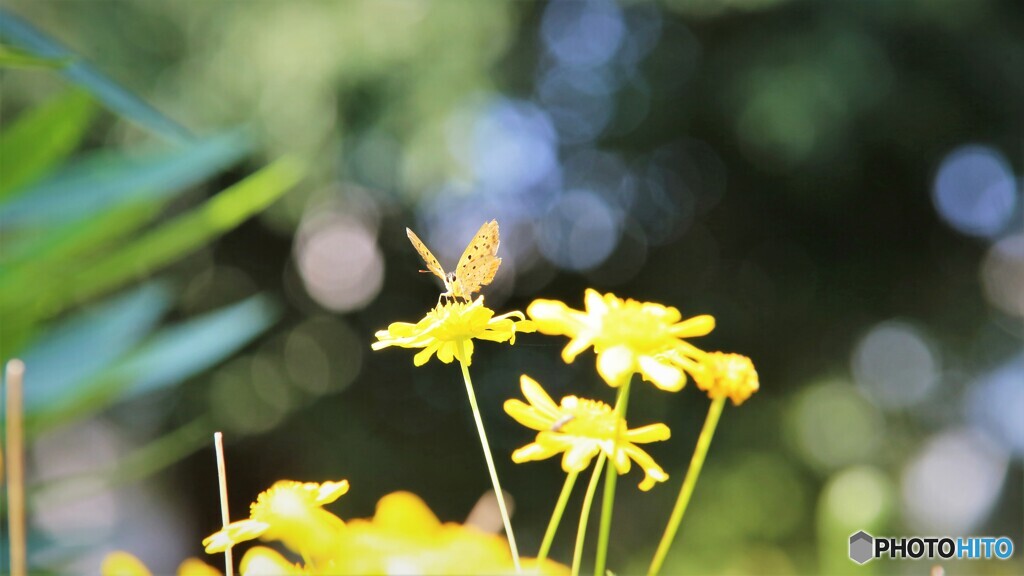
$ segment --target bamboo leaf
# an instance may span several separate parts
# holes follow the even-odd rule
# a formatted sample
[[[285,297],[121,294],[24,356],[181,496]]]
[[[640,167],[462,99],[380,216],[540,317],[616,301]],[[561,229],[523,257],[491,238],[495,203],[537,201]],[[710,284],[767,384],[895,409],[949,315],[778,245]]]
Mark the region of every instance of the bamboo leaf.
[[[35,180],[74,151],[83,137],[95,110],[91,97],[83,91],[73,90],[59,96],[22,114],[0,134],[0,202],[18,188]]]
[[[94,68],[56,40],[50,37],[7,9],[0,8],[0,40],[37,57],[52,60],[70,60],[60,71],[65,77],[90,91],[96,98],[114,112],[173,142],[186,143],[192,139],[191,134],[184,128]]]
[[[242,132],[232,132],[157,154],[130,156],[117,152],[99,153],[78,162],[35,184],[0,206],[0,225],[7,228],[37,226],[86,218],[127,201],[159,200],[204,180],[237,162],[251,149],[248,140]]]

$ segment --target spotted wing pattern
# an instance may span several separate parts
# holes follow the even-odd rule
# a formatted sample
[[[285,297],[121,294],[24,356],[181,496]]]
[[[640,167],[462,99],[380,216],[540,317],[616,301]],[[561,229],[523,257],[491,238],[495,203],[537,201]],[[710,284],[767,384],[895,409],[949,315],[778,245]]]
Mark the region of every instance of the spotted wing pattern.
[[[496,255],[499,245],[499,227],[495,219],[483,224],[465,250],[460,259],[455,272],[457,296],[468,300],[472,293],[476,292],[493,280],[501,261]]]
[[[424,262],[427,266],[429,271],[438,277],[447,284],[447,280],[445,272],[436,258],[420,239],[411,229],[407,228],[407,235],[413,246],[419,254]]]

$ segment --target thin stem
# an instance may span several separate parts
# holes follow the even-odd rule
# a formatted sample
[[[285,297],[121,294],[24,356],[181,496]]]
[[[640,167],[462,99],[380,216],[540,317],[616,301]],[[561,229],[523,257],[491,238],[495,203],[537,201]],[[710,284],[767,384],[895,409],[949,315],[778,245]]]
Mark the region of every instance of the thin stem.
[[[689,468],[683,482],[680,493],[673,510],[648,572],[648,576],[656,576],[661,569],[682,520],[690,499],[694,490],[727,398],[723,397],[713,401],[711,405],[693,454]]]
[[[520,559],[509,516],[489,445],[484,428],[480,411],[477,402],[466,362],[460,359],[460,363],[468,397],[479,435],[488,469],[502,517],[511,552],[517,573],[521,571]],[[463,343],[459,341],[460,357],[465,359],[465,349]]]
[[[10,572],[12,576],[24,576],[27,572],[24,471],[23,416],[23,377],[26,365],[20,360],[15,359],[6,364],[6,413],[7,435],[6,442],[8,482],[7,486],[8,508],[8,520],[10,555]]]
[[[225,530],[230,522],[230,516],[229,512],[225,461],[223,443],[223,437],[222,433],[218,431],[214,435],[217,469],[222,521],[222,526]],[[233,565],[232,548],[230,545],[224,550],[225,560],[225,572],[226,576],[233,576]]]
[[[572,567],[572,576],[579,576],[580,566],[589,516],[594,496],[606,458],[606,454],[602,451],[599,456],[586,492],[581,512],[576,541]]]
[[[574,471],[568,474],[562,490],[550,520],[541,545],[537,558],[537,565],[540,566],[547,557],[551,545],[578,475],[578,472]]]
[[[618,475],[614,457],[606,471],[597,552],[595,564],[595,576],[604,576],[606,567],[608,540],[609,540],[616,485]],[[630,382],[628,379],[619,389],[616,401],[615,412],[617,421],[612,453],[614,455],[618,455],[618,446],[622,427],[618,425],[618,421],[624,421],[628,404]]]

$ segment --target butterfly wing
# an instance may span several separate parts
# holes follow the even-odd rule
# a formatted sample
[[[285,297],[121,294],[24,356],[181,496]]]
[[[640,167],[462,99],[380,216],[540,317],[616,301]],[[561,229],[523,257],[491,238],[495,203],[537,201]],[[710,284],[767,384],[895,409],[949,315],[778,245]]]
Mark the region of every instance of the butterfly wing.
[[[490,283],[493,279],[501,262],[496,256],[499,244],[499,230],[497,220],[492,220],[483,224],[467,247],[460,259],[456,269],[455,274],[459,288],[460,296],[468,299],[472,293],[479,291],[481,287]]]
[[[411,229],[407,228],[407,235],[413,246],[419,254],[426,265],[429,271],[438,277],[443,281],[447,281],[445,272],[436,258],[419,238]]]

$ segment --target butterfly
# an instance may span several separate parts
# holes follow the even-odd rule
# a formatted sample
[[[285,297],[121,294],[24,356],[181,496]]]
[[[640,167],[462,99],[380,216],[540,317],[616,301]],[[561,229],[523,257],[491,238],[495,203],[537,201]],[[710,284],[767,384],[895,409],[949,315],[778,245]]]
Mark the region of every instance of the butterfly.
[[[483,224],[464,251],[454,272],[446,273],[436,258],[415,233],[407,228],[408,238],[427,266],[428,270],[420,272],[430,272],[442,280],[446,291],[440,297],[459,298],[469,302],[472,294],[491,282],[495,276],[502,259],[495,256],[499,245],[499,228],[495,219]]]

